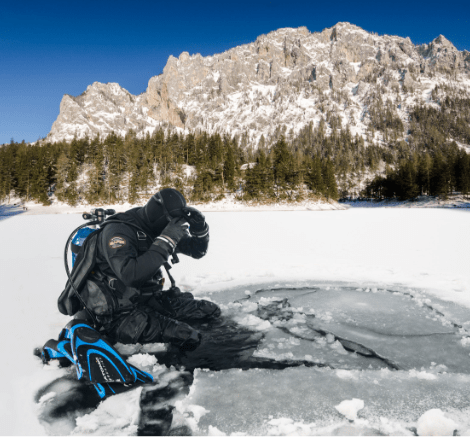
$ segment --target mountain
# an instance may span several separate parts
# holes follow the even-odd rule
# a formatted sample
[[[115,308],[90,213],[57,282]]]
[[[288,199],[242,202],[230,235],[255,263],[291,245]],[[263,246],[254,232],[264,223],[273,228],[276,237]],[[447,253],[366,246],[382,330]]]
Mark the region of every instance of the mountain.
[[[258,37],[253,43],[239,46],[222,53],[205,57],[184,52],[177,58],[170,56],[162,74],[152,77],[145,92],[138,96],[133,95],[115,83],[93,83],[78,97],[64,95],[60,107],[60,113],[46,139],[52,142],[99,134],[104,137],[112,131],[122,134],[132,129],[139,134],[153,131],[157,126],[169,124],[182,129],[200,129],[238,134],[247,132],[251,139],[257,140],[263,134],[267,140],[279,127],[288,132],[296,133],[311,121],[316,125],[328,112],[340,116],[342,125],[365,137],[371,120],[369,109],[372,104],[390,101],[398,117],[407,125],[409,109],[422,102],[433,106],[431,91],[438,85],[449,86],[461,93],[470,95],[470,52],[457,50],[442,34],[428,44],[416,45],[408,38],[370,33],[350,23],[339,23],[320,32],[311,33],[306,27],[280,29]]]

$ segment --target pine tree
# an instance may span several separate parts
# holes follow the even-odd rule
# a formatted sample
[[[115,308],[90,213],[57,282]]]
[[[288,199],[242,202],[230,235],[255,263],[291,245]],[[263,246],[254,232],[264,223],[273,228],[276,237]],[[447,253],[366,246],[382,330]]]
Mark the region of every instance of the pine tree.
[[[419,186],[415,183],[416,177],[416,169],[414,168],[413,161],[403,161],[400,166],[397,173],[397,195],[400,200],[413,199],[419,195]]]
[[[447,164],[441,152],[439,150],[435,156],[433,162],[433,167],[431,173],[431,194],[445,199],[449,190],[448,183]]]
[[[67,193],[68,183],[67,179],[71,164],[64,150],[60,155],[57,162],[56,171],[56,182],[55,193],[59,201],[63,202],[67,202]]]
[[[431,175],[433,164],[432,159],[430,155],[426,153],[427,154],[421,154],[418,161],[417,182],[419,189],[421,195],[426,194],[430,194],[431,188]]]
[[[311,159],[308,165],[307,174],[307,183],[309,187],[312,191],[318,195],[325,193],[325,185],[323,181],[321,160],[318,155]]]
[[[122,138],[118,136],[113,131],[104,141],[105,149],[106,182],[105,187],[106,196],[104,200],[108,203],[111,203],[122,200],[121,191],[121,181],[125,166],[123,150],[123,143]]]
[[[468,196],[470,189],[470,156],[464,151],[462,151],[459,156],[456,163],[456,168],[457,188],[462,194]]]
[[[90,204],[95,204],[104,198],[104,176],[105,174],[104,165],[103,144],[97,135],[90,144],[88,159],[89,159],[88,182],[88,186],[85,192],[85,199]]]
[[[323,164],[323,181],[325,189],[324,188],[324,193],[328,200],[332,199],[333,200],[338,200],[338,190],[335,175],[333,162],[328,158]]]
[[[284,136],[281,136],[274,146],[272,151],[273,157],[274,179],[276,186],[282,191],[294,185],[294,163],[292,155],[289,150],[286,142]]]
[[[229,190],[233,190],[235,186],[234,182],[235,172],[235,160],[233,151],[232,146],[230,140],[224,141],[225,149],[226,150],[225,155],[225,160],[223,170],[224,181],[227,186]]]

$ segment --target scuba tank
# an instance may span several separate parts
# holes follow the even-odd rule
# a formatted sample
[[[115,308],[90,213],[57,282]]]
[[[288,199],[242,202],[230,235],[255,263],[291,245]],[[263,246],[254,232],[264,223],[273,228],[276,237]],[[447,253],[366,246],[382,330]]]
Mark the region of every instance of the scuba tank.
[[[83,228],[78,230],[71,242],[72,260],[72,267],[74,266],[77,255],[86,238],[92,233],[97,230],[90,227],[85,227]]]

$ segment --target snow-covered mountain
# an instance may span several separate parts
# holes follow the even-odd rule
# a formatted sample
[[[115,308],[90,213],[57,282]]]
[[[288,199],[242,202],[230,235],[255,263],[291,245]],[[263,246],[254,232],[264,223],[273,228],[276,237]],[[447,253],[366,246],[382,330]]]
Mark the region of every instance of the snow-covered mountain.
[[[441,35],[428,44],[414,45],[409,38],[370,33],[350,23],[339,23],[320,32],[311,33],[306,27],[280,29],[258,37],[253,43],[239,46],[222,53],[205,57],[184,52],[177,58],[170,56],[162,74],[150,78],[146,92],[138,96],[133,95],[115,83],[94,83],[79,97],[64,95],[60,107],[60,113],[46,140],[54,142],[85,136],[106,135],[112,131],[122,134],[131,129],[140,133],[151,132],[160,124],[170,124],[178,128],[237,133],[247,132],[253,139],[263,135],[267,138],[280,126],[293,133],[312,121],[316,124],[329,110],[341,116],[343,125],[348,124],[353,133],[365,134],[369,121],[367,109],[373,99],[380,95],[383,101],[390,100],[405,123],[410,107],[422,102],[432,103],[430,99],[431,92],[437,84],[445,84],[470,95],[470,52],[457,50],[453,44]]]

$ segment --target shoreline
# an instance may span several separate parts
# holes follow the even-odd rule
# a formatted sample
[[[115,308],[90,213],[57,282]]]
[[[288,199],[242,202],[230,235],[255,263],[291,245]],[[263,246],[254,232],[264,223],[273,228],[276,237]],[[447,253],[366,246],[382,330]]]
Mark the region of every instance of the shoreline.
[[[302,211],[306,212],[327,211],[342,211],[359,208],[408,208],[470,210],[470,200],[460,195],[454,195],[445,200],[423,196],[413,201],[383,200],[379,201],[371,200],[352,200],[323,202],[307,200],[295,203],[284,202],[268,204],[245,204],[228,199],[216,202],[200,203],[188,203],[205,213],[212,212],[283,212]],[[33,215],[62,214],[80,214],[87,212],[96,207],[101,207],[107,209],[115,209],[117,213],[126,211],[132,208],[144,206],[146,203],[134,204],[127,203],[117,204],[104,204],[71,206],[67,204],[55,201],[50,205],[46,206],[32,202],[23,202],[19,199],[15,199],[9,203],[0,204],[0,217],[6,217],[20,214]]]
[[[188,202],[188,204],[197,208],[204,212],[270,212],[277,211],[281,212],[298,211],[312,212],[317,211],[349,210],[349,206],[336,202],[323,202],[305,201],[291,204],[287,203],[262,204],[248,205],[231,201],[219,201],[221,202],[197,203],[192,203]],[[16,203],[4,204],[0,204],[0,216],[2,207],[10,211],[15,209],[20,213],[28,215],[67,214],[80,214],[87,212],[96,207],[101,207],[107,209],[115,209],[116,213],[123,212],[135,207],[140,207],[145,205],[145,203],[139,204],[121,203],[123,204],[108,204],[86,205],[72,206],[62,203],[56,202],[49,206],[45,206],[37,203],[29,202],[23,203],[18,200]],[[28,210],[22,211],[24,206]]]

